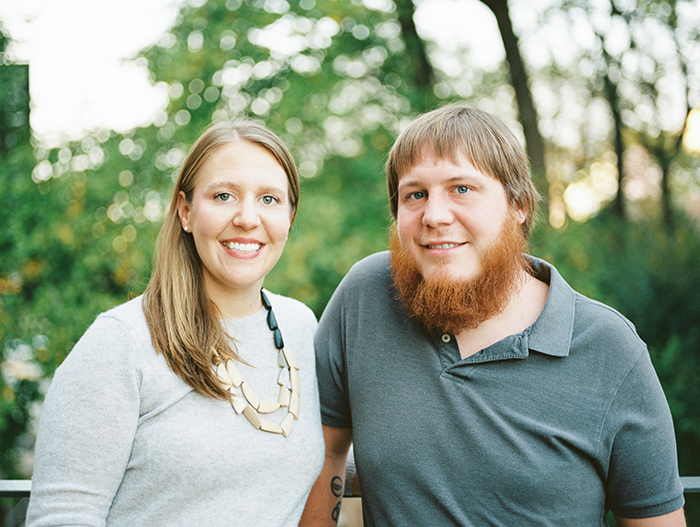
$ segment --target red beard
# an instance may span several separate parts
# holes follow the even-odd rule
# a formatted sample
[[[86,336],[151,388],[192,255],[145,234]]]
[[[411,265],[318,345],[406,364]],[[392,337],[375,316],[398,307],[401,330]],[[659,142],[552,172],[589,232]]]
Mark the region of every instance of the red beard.
[[[510,220],[506,221],[497,242],[487,249],[481,258],[479,274],[471,279],[457,280],[448,277],[438,269],[425,280],[421,275],[413,259],[401,246],[395,224],[390,231],[391,269],[393,280],[408,315],[415,318],[428,329],[457,334],[462,330],[475,328],[483,322],[501,313],[514,293],[522,285],[523,271],[531,273],[529,264],[524,256],[527,244],[519,224],[512,215]]]

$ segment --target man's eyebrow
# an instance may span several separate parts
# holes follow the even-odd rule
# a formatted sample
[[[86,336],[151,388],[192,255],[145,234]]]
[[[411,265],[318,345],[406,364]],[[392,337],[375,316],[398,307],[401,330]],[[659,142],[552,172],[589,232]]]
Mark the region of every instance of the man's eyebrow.
[[[474,181],[477,179],[473,176],[465,173],[466,174],[459,174],[448,178],[442,181],[446,183],[454,183]],[[399,181],[398,188],[422,186],[424,185],[420,180],[414,179],[408,179],[403,181]]]

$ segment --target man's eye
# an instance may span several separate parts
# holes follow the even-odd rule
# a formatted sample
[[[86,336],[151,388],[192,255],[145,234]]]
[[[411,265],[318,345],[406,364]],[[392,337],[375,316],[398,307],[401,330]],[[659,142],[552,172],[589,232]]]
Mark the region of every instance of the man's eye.
[[[461,194],[466,194],[468,191],[469,193],[469,188],[466,186],[462,185],[457,187],[457,192]]]
[[[230,200],[231,199],[231,195],[228,193],[227,193],[223,192],[225,193],[220,193],[215,196],[215,199],[220,200],[218,201],[226,202]]]
[[[262,202],[267,205],[273,204],[279,201],[276,197],[272,196],[265,196],[262,198]]]
[[[411,199],[418,200],[424,198],[426,194],[424,192],[420,191],[416,191],[409,194],[408,198]]]

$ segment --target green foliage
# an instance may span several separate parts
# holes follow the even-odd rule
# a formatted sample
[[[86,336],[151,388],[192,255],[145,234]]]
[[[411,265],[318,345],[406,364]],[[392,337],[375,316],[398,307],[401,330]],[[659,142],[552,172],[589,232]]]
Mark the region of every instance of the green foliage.
[[[0,231],[0,331],[0,356],[2,360],[0,382],[0,477],[14,477],[18,476],[19,453],[16,448],[18,439],[24,434],[30,425],[32,403],[38,399],[38,382],[43,372],[34,361],[33,348],[27,342],[43,347],[43,341],[30,331],[26,332],[27,341],[20,339],[13,331],[18,323],[28,325],[29,320],[24,318],[19,322],[12,314],[7,304],[12,292],[22,286],[21,274],[22,264],[15,260],[14,238],[23,234],[18,222],[23,222],[33,204],[33,200],[17,201],[27,197],[20,176],[22,170],[33,162],[32,151],[28,144],[29,136],[28,116],[29,110],[28,81],[28,70],[26,66],[2,64],[2,57],[7,41],[0,25],[0,189],[0,211],[14,211],[3,219],[3,227]],[[25,270],[31,271],[31,266],[26,266]]]

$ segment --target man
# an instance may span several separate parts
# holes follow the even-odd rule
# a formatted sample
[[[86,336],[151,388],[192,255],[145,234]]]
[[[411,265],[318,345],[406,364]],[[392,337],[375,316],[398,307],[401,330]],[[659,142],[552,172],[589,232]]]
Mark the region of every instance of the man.
[[[338,288],[323,315],[316,337],[317,361],[326,445],[326,462],[308,502],[302,525],[334,525],[337,515],[348,446],[353,442],[366,526],[605,526],[607,510],[612,510],[620,526],[683,526],[683,491],[678,475],[674,434],[669,409],[645,347],[631,323],[614,310],[574,292],[551,265],[523,254],[535,213],[537,194],[531,182],[527,159],[515,136],[494,116],[463,106],[452,106],[423,115],[403,132],[389,154],[387,172],[391,209],[395,219],[389,252],[371,256],[354,266]]]

